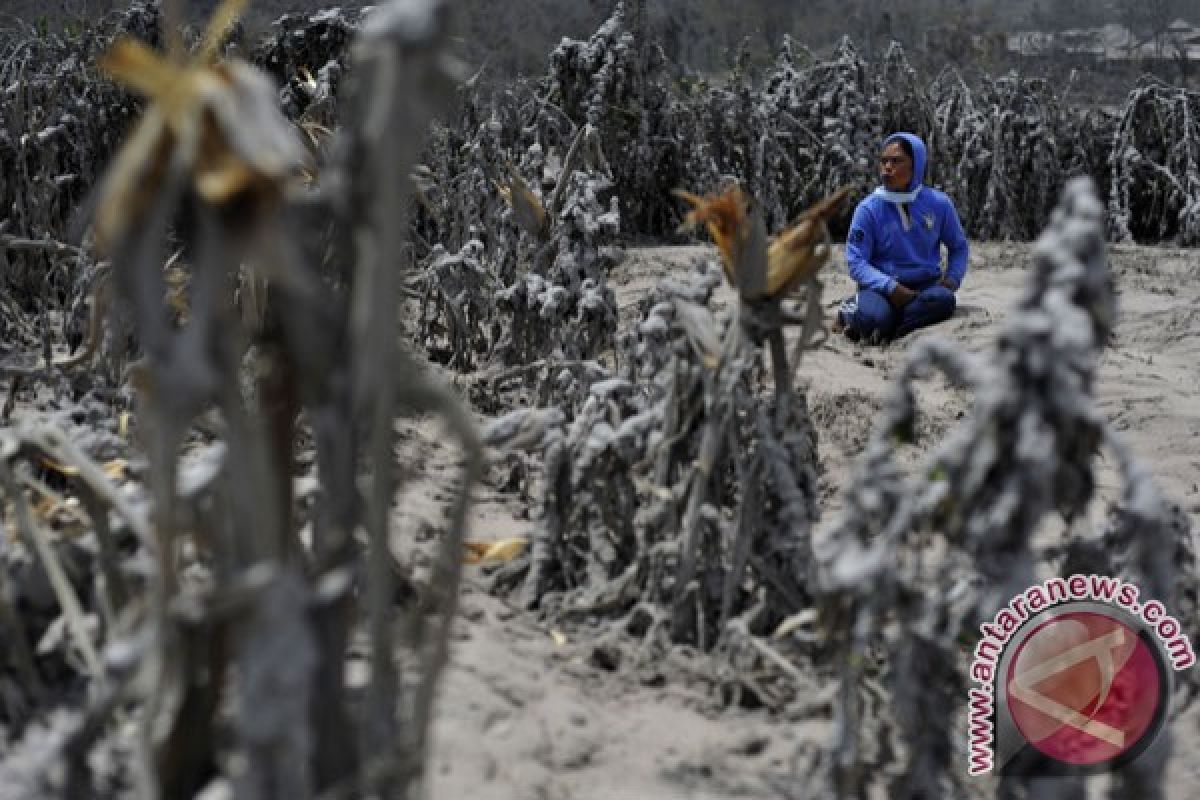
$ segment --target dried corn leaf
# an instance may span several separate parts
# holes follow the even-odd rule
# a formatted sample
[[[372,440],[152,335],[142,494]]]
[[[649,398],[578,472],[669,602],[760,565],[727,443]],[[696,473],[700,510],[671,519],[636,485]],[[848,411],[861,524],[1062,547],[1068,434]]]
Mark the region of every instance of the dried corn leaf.
[[[851,187],[844,187],[804,212],[793,225],[786,229],[773,239],[768,248],[766,293],[772,297],[786,293],[805,281],[828,260],[829,250],[820,246],[828,240],[827,222],[835,214],[852,191]]]
[[[62,476],[71,477],[79,474],[79,469],[71,465],[64,464],[46,457],[40,457],[39,462],[40,466],[49,471],[57,473]]]
[[[736,269],[738,255],[746,249],[749,229],[746,223],[749,217],[749,199],[740,186],[734,185],[721,194],[701,196],[679,189],[673,191],[674,195],[692,205],[692,210],[687,213],[681,227],[687,229],[703,224],[722,255],[722,266],[731,285],[737,286]]]
[[[50,471],[55,472],[65,477],[73,477],[80,474],[78,467],[68,464],[64,464],[49,458],[41,457],[38,462],[42,467]],[[113,480],[123,479],[128,468],[128,461],[118,457],[103,464],[102,468],[106,476]]]
[[[674,194],[694,206],[685,218],[684,228],[703,223],[722,255],[722,262],[727,278],[743,298],[776,297],[799,285],[828,260],[828,249],[820,246],[828,240],[827,222],[840,208],[853,189],[844,187],[804,212],[795,223],[768,243],[761,215],[753,212],[749,198],[740,187],[734,186],[720,194],[703,197],[677,189]]]
[[[464,563],[471,564],[509,562],[517,558],[523,554],[530,543],[527,537],[509,537],[504,539],[489,542],[473,541],[464,542],[466,553],[464,557]]]
[[[544,238],[548,231],[547,215],[540,199],[528,186],[514,167],[509,165],[509,177],[507,183],[496,185],[500,195],[513,210],[515,221],[520,228],[531,235]]]

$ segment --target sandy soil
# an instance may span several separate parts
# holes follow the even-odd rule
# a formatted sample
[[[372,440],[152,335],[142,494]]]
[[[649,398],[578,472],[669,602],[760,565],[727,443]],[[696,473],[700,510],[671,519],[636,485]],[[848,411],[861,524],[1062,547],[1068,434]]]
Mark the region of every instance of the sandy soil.
[[[818,719],[801,724],[772,719],[766,712],[723,711],[699,688],[678,680],[650,681],[608,669],[594,658],[588,640],[572,640],[481,590],[478,568],[468,567],[459,624],[438,708],[430,783],[434,800],[465,798],[591,800],[606,798],[801,798],[809,795],[794,775],[799,743],[821,738],[828,722]],[[1116,345],[1103,356],[1098,393],[1103,410],[1153,472],[1166,496],[1183,507],[1200,531],[1200,252],[1118,246],[1110,252],[1119,287],[1120,317]],[[821,439],[823,526],[836,520],[841,488],[869,432],[867,420],[879,409],[909,345],[923,335],[947,336],[974,351],[985,351],[1023,287],[1029,247],[1017,244],[977,245],[954,319],[885,348],[861,347],[837,336],[807,358],[799,371]],[[637,298],[663,276],[682,270],[707,247],[635,250],[613,277],[625,325],[634,317]],[[478,491],[472,526],[473,538],[488,539],[530,532],[535,524],[527,503],[486,485]],[[1172,800],[1200,797],[1200,740],[1195,709],[1172,722],[1175,745],[1167,776]],[[970,405],[969,396],[934,380],[919,394],[927,416],[918,450],[931,447]],[[410,463],[425,464],[425,478],[434,483],[451,473],[453,454],[432,434],[416,433],[407,445]],[[417,490],[404,509],[419,538],[438,513],[443,498]],[[839,253],[827,271],[825,305],[830,309],[852,288]],[[1100,468],[1101,493],[1111,497],[1117,483],[1110,467]]]

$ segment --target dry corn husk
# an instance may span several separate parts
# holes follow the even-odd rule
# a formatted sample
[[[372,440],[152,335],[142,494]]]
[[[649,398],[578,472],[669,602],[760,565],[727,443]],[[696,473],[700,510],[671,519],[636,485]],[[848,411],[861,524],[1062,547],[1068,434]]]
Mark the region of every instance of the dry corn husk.
[[[721,193],[703,196],[677,189],[675,194],[693,206],[684,219],[685,228],[704,224],[722,256],[722,266],[730,283],[751,299],[761,296],[774,297],[784,295],[805,281],[828,260],[828,248],[823,246],[828,240],[827,224],[853,190],[843,187],[801,214],[794,223],[765,245],[765,281],[760,281],[758,275],[763,247],[760,223],[750,211],[750,200],[740,186],[733,185]]]
[[[547,215],[541,200],[528,186],[514,167],[510,164],[508,168],[509,175],[507,183],[497,183],[497,190],[508,205],[512,208],[517,225],[526,232],[543,239],[548,231]]]
[[[499,563],[511,561],[522,555],[530,543],[527,537],[509,537],[499,540],[486,542],[476,541],[463,542],[466,552],[463,563],[471,564],[492,563]]]

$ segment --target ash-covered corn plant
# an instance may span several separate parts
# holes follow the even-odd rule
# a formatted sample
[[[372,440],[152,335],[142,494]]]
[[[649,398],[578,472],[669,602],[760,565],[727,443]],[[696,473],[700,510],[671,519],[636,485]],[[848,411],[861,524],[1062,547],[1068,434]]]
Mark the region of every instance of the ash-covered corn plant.
[[[678,218],[669,207],[667,191],[684,179],[699,180],[703,175],[690,176],[682,167],[698,144],[688,116],[672,93],[666,57],[660,44],[647,40],[640,18],[641,4],[631,7],[623,0],[616,4],[610,16],[587,41],[564,38],[550,55],[546,73],[537,85],[543,102],[560,110],[576,126],[594,129],[603,152],[611,158],[611,177],[617,187],[621,216],[630,231],[665,233],[676,225]]]
[[[489,246],[500,238],[501,218],[505,206],[496,184],[503,177],[506,164],[514,159],[515,140],[506,139],[503,119],[517,113],[512,107],[518,88],[491,103],[473,91],[460,89],[457,109],[447,124],[434,125],[422,162],[415,168],[413,177],[418,191],[414,223],[418,258],[427,258],[430,249],[439,244],[449,252],[456,252],[473,240],[479,240]]]
[[[899,42],[891,42],[878,67],[872,97],[877,98],[880,130],[885,134],[900,130],[932,130],[934,110],[925,82],[911,65]]]
[[[484,77],[485,67],[459,87],[457,98],[444,124],[436,124],[414,177],[419,189],[416,222],[418,257],[424,257],[432,246],[439,243],[453,253],[472,240],[479,240],[492,251],[501,281],[507,285],[530,259],[529,240],[517,241],[510,221],[512,204],[502,199],[514,175],[528,184],[540,203],[549,208],[549,194],[566,185],[559,173],[580,168],[566,164],[585,130],[587,149],[576,152],[579,157],[594,151],[600,142],[594,128],[589,128],[582,115],[573,119],[551,100],[541,82],[518,77],[511,85],[500,87]]]
[[[1113,137],[1111,151],[1111,184],[1108,202],[1110,234],[1119,241],[1152,241],[1175,240],[1186,247],[1200,244],[1200,92],[1173,87],[1148,79],[1131,92],[1123,108]]]
[[[159,35],[158,10],[149,3],[135,3],[128,10],[108,16],[93,30],[42,32],[16,24],[0,33],[0,175],[0,267],[4,292],[28,311],[60,309],[76,285],[80,265],[88,261],[78,249],[61,246],[68,238],[68,225],[77,208],[86,200],[111,153],[136,114],[138,103],[95,70],[95,58],[124,30],[152,41]]]
[[[492,322],[495,308],[491,298],[498,289],[496,274],[485,263],[484,246],[480,240],[469,240],[458,253],[448,253],[442,245],[435,245],[422,268],[421,297],[417,334],[427,356],[433,361],[464,371],[474,369],[477,360],[490,354]]]
[[[1170,510],[1106,422],[1093,397],[1097,362],[1115,322],[1115,302],[1104,242],[1104,209],[1089,180],[1071,181],[1037,245],[1028,286],[986,359],[969,355],[940,339],[926,339],[913,346],[884,413],[857,467],[839,525],[819,543],[821,607],[840,682],[836,732],[813,778],[822,796],[859,797],[878,790],[899,798],[969,795],[960,715],[968,697],[967,661],[980,623],[1049,571],[1080,569],[1123,577],[1169,605],[1177,600],[1192,556],[1186,520]],[[934,370],[975,393],[971,414],[909,475],[899,464],[896,448],[914,436],[918,411],[913,384]],[[1104,446],[1115,455],[1124,486],[1110,527],[1099,539],[1078,532],[1094,494],[1096,463]],[[1160,797],[1161,767],[1169,748],[1165,732],[1151,750],[1114,775],[1116,796]],[[1062,516],[1072,539],[1059,546],[1039,546],[1033,535],[1048,515]],[[1053,796],[1084,790],[1078,777],[1053,784]],[[1005,777],[1000,791],[1014,792],[1025,779]],[[1046,797],[1046,787],[1031,783],[1021,790]]]
[[[570,42],[565,41],[551,58],[551,72],[538,82],[519,81],[509,88],[487,92],[476,75],[462,88],[451,124],[436,127],[430,144],[413,176],[418,186],[416,226],[421,278],[414,287],[421,303],[421,322],[413,335],[438,359],[467,372],[485,365],[530,365],[547,358],[574,362],[591,359],[611,348],[616,324],[616,301],[607,285],[607,273],[622,257],[617,238],[627,231],[620,208],[623,195],[617,172],[630,168],[610,158],[616,141],[607,137],[597,110],[606,108],[603,87],[616,67],[601,55],[620,39],[621,9],[596,35],[588,51],[597,58],[569,67]],[[467,285],[488,289],[482,298],[462,291]]]
[[[849,40],[844,38],[831,58],[819,62],[810,54],[796,54],[797,46],[786,37],[774,66],[760,86],[743,79],[727,87],[710,89],[675,116],[682,121],[692,116],[701,141],[697,145],[710,163],[696,166],[689,179],[716,185],[723,177],[734,176],[757,198],[769,226],[780,227],[802,210],[843,186],[868,187],[874,176],[870,155],[887,131],[931,129],[932,105],[899,44],[890,47],[877,69],[863,61]],[[690,137],[687,126],[681,126],[679,136]]]
[[[969,91],[956,71],[948,70],[934,86],[940,101],[934,112],[936,123],[934,169],[946,190],[956,198],[964,224],[974,238],[1027,240],[1035,236],[1052,210],[1067,177],[1095,167],[1087,153],[1078,153],[1088,145],[1078,142],[1079,122],[1086,115],[1063,107],[1059,98],[1044,80],[1023,80],[1012,75],[986,80],[980,90]]]
[[[527,556],[507,566],[497,578],[499,586],[520,585],[522,603],[552,618],[569,621],[597,616],[622,619],[603,645],[617,655],[628,652],[636,668],[652,668],[651,654],[685,645],[706,653],[750,653],[776,672],[780,668],[756,637],[812,602],[807,587],[811,529],[816,519],[816,439],[803,396],[793,386],[794,357],[786,354],[783,327],[802,325],[800,354],[820,330],[818,269],[828,256],[826,223],[849,193],[840,191],[804,214],[768,244],[764,222],[738,187],[716,196],[681,195],[693,206],[688,222],[705,225],[720,247],[725,275],[738,293],[736,307],[722,320],[709,307],[719,274],[703,264],[687,279],[665,281],[643,302],[644,318],[621,346],[621,370],[606,379],[592,380],[577,404],[561,410],[520,410],[500,419],[484,436],[489,443],[541,452],[545,468],[542,519]],[[722,674],[731,700],[762,695],[757,702],[772,702],[769,689],[756,682],[759,670]],[[803,285],[808,305],[797,309],[784,299]],[[764,352],[769,352],[774,389],[764,392]]]
[[[32,422],[6,430],[0,441],[0,488],[13,510],[17,544],[0,543],[0,625],[7,645],[0,664],[4,725],[21,736],[0,759],[0,784],[22,796],[179,798],[215,793],[240,797],[415,796],[420,792],[434,697],[455,613],[468,494],[479,468],[479,449],[471,420],[455,397],[397,345],[406,184],[430,116],[446,106],[457,78],[446,49],[450,34],[446,3],[400,0],[377,7],[356,35],[332,179],[314,194],[305,179],[307,152],[264,72],[219,53],[243,3],[228,0],[219,6],[191,56],[176,42],[165,57],[136,38],[120,38],[101,60],[102,69],[146,97],[145,111],[106,172],[97,196],[93,229],[97,246],[112,258],[113,309],[128,320],[142,357],[128,369],[137,400],[131,423],[143,467],[101,465],[62,429]],[[425,582],[401,574],[390,550],[396,478],[396,417],[418,413],[439,416],[462,447],[463,465],[440,547]],[[15,612],[10,582],[33,567],[40,572],[42,603],[56,605],[56,622],[37,632]],[[332,280],[301,230],[315,212],[332,220],[351,265]],[[162,265],[176,243],[190,264],[185,316],[171,314]],[[47,528],[65,510],[88,537],[91,574],[72,565],[70,539]],[[264,295],[254,315],[235,306],[243,271],[252,274]],[[295,484],[304,450],[318,488],[300,497]],[[365,646],[370,679],[350,681],[347,665]],[[38,659],[34,648],[54,628],[51,659]]]
[[[281,87],[279,101],[283,111],[290,119],[301,119],[313,125],[332,126],[338,118],[337,99],[342,78],[348,65],[351,43],[362,21],[362,13],[335,7],[317,12],[284,14],[272,23],[269,34],[253,48],[252,59]]]
[[[612,347],[617,321],[616,299],[606,279],[609,271],[624,255],[615,242],[620,231],[620,218],[612,182],[596,167],[587,171],[569,163],[557,177],[557,187],[550,199],[550,211],[537,212],[536,200],[523,183],[514,179],[507,190],[518,224],[544,242],[537,250],[530,268],[517,274],[513,283],[496,294],[500,325],[500,337],[496,344],[498,358],[505,364],[521,364],[548,357],[569,361],[587,360]],[[581,141],[589,134],[586,128],[580,134]]]
[[[639,121],[642,111],[640,92],[642,66],[638,46],[623,0],[617,3],[612,14],[586,42],[564,38],[549,56],[547,73],[539,88],[545,92],[545,100],[554,104],[578,126],[589,125],[597,130],[609,153],[631,154],[618,165],[626,176],[638,166],[641,156],[637,151]]]
[[[95,198],[102,170],[141,111],[141,98],[96,69],[96,57],[107,50],[118,36],[129,35],[158,47],[165,42],[163,15],[159,3],[136,1],[84,28],[68,26],[59,31],[23,26],[18,19],[0,29],[0,168],[6,179],[0,183],[0,269],[5,298],[0,324],[8,350],[23,351],[52,349],[59,354],[40,359],[48,367],[88,367],[97,351],[123,351],[123,332],[111,331],[104,341],[96,340],[106,332],[92,322],[106,315],[107,264],[99,260],[91,239],[85,236],[79,246],[68,244],[81,226]],[[301,122],[314,150],[327,139],[327,126],[336,110],[327,100],[335,87],[325,84],[333,72],[317,70],[314,77],[298,66],[294,72],[280,76],[290,83],[280,100]],[[261,49],[262,58],[275,57],[277,71],[301,61],[297,44],[286,46],[276,38]],[[29,358],[22,355],[9,370],[30,373]],[[308,39],[312,39],[320,15],[309,21]],[[287,91],[303,93],[303,104],[294,103]],[[109,365],[109,373],[120,374],[120,358]],[[192,31],[181,31],[177,39],[193,37]],[[294,56],[281,62],[282,51]]]
[[[843,186],[865,186],[872,172],[868,156],[876,146],[881,134],[878,109],[873,108],[873,80],[869,69],[847,38],[843,40],[830,60],[799,64],[791,41],[785,41],[773,71],[766,77],[763,89],[749,86],[710,90],[704,105],[704,132],[719,175],[734,175],[761,202],[768,226],[781,226],[800,211]]]
[[[525,170],[510,161],[489,188],[499,199],[498,203],[482,199],[483,211],[492,215],[489,232],[472,225],[479,238],[468,239],[457,254],[449,254],[438,244],[424,261],[418,291],[421,296],[421,319],[416,335],[434,358],[467,372],[484,362],[505,365],[529,364],[547,358],[563,361],[589,360],[612,347],[617,319],[615,297],[606,280],[610,270],[623,256],[616,242],[622,228],[615,189],[594,128],[584,125],[563,155],[548,163],[540,144],[535,141],[520,160]],[[482,181],[489,170],[481,163],[472,169]],[[494,151],[490,160],[494,169],[503,157]],[[441,195],[443,190],[435,185],[429,189]]]

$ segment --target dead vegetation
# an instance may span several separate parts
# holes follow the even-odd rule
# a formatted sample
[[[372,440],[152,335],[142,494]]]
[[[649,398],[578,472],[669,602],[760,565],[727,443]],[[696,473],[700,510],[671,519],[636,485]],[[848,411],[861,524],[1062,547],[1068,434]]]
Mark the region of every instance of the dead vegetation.
[[[804,314],[751,299],[744,282],[768,261],[764,235],[738,191],[696,201],[741,297],[725,320],[708,307],[717,276],[702,264],[691,281],[668,281],[643,303],[643,318],[626,346],[625,371],[597,381],[572,407],[514,412],[484,434],[490,444],[540,449],[545,471],[541,524],[529,550],[494,572],[495,587],[518,589],[521,602],[576,636],[597,635],[592,662],[651,682],[688,676],[708,684],[723,704],[768,708],[797,720],[832,711],[837,732],[825,747],[802,751],[793,777],[810,797],[860,797],[881,789],[893,797],[969,796],[958,745],[966,700],[968,643],[981,622],[1045,570],[1121,575],[1183,609],[1195,608],[1194,556],[1187,519],[1166,501],[1096,409],[1092,386],[1097,358],[1112,329],[1115,308],[1103,237],[1104,209],[1089,181],[1072,182],[1036,246],[1028,288],[992,352],[977,358],[935,338],[914,347],[843,495],[845,511],[828,536],[814,541],[819,436],[807,414],[805,396],[794,393],[778,325],[805,322]],[[912,384],[935,370],[974,393],[973,411],[914,469],[902,467],[897,451],[914,440],[919,415]],[[1101,449],[1118,462],[1124,486],[1105,529],[1091,532],[1083,522]],[[1119,796],[1160,796],[1166,740],[1115,778]],[[1051,513],[1064,519],[1070,535],[1060,547],[1034,547],[1031,535]],[[798,339],[796,361],[821,328],[817,315]],[[1006,777],[1001,796],[1023,796],[1036,788]],[[763,386],[763,342],[771,353],[773,392]],[[804,295],[819,308],[819,285],[812,279]],[[1194,686],[1179,687],[1189,703]]]
[[[480,465],[474,428],[456,398],[397,346],[398,245],[403,228],[404,180],[415,160],[427,116],[443,106],[453,84],[442,49],[449,32],[445,6],[437,3],[398,3],[381,9],[358,34],[340,157],[327,164],[332,186],[313,196],[302,185],[305,151],[296,128],[279,112],[269,81],[245,62],[216,58],[241,3],[225,2],[188,58],[176,41],[165,58],[134,39],[119,39],[102,64],[147,96],[147,107],[106,175],[97,203],[95,237],[112,259],[113,301],[140,349],[127,374],[136,391],[137,502],[58,427],[31,423],[6,432],[3,477],[17,532],[5,553],[4,620],[16,681],[7,677],[6,729],[21,740],[3,784],[21,795],[189,797],[222,784],[241,798],[408,793],[419,787],[432,702],[455,612],[467,494]],[[393,460],[396,416],[433,412],[462,444],[464,465],[431,580],[404,609],[395,606],[405,584],[388,549],[397,472]],[[293,243],[294,204],[320,204],[353,246],[341,283],[323,280],[321,265]],[[58,671],[48,671],[32,654],[45,632],[28,628],[29,580],[8,585],[14,569],[29,558],[48,579],[64,627]],[[190,266],[184,320],[169,315],[162,267],[169,247],[181,247]],[[293,483],[296,438],[310,437],[321,489],[300,511]],[[83,541],[29,508],[27,486],[53,497],[86,527]],[[362,688],[347,688],[346,667],[354,641],[366,642],[371,678]],[[263,296],[256,315],[234,306],[253,285]],[[47,463],[67,481],[41,490]],[[83,546],[74,573],[63,566]],[[216,434],[197,437],[199,424]]]
[[[897,47],[869,66],[847,41],[825,62],[787,43],[760,85],[738,64],[725,86],[668,83],[659,52],[623,5],[588,42],[564,40],[541,78],[486,97],[446,56],[447,7],[431,0],[394,0],[362,18],[337,12],[288,17],[242,62],[227,44],[240,2],[223,2],[210,27],[185,46],[154,4],[136,4],[96,38],[17,37],[0,43],[0,168],[5,176],[0,241],[9,399],[0,452],[7,529],[0,555],[0,726],[7,744],[0,780],[18,796],[189,797],[218,788],[242,797],[416,797],[464,559],[487,562],[492,589],[554,624],[593,636],[591,663],[660,683],[682,673],[709,686],[719,705],[763,708],[791,719],[833,714],[838,735],[797,755],[794,778],[808,797],[957,797],[964,791],[952,741],[965,698],[962,638],[1034,574],[1078,565],[1136,580],[1186,619],[1197,619],[1190,534],[1094,407],[1093,372],[1115,316],[1104,236],[1200,241],[1195,96],[1159,85],[1138,88],[1119,117],[1074,109],[1048,86],[1007,76],[973,89],[952,72],[924,87]],[[869,157],[883,132],[901,126],[928,136],[937,182],[957,197],[966,227],[978,236],[1037,240],[1028,289],[992,352],[980,359],[933,339],[914,348],[872,432],[833,534],[818,541],[820,436],[795,376],[824,336],[819,270],[854,195],[873,181]],[[396,418],[436,415],[462,451],[431,574],[418,581],[393,558]],[[705,228],[721,255],[642,297],[636,327],[621,337],[609,275],[630,236],[678,236],[678,223]],[[484,468],[483,444],[511,469],[538,516],[535,536],[490,547],[463,542],[467,496]],[[896,453],[920,430],[913,385],[933,368],[975,393],[973,411],[915,472],[901,469]],[[1119,462],[1124,492],[1104,532],[1082,530],[1099,450]],[[1161,752],[1116,777],[1128,796],[1157,796]],[[1035,549],[1028,533],[1052,513],[1065,518],[1072,536],[1053,552]],[[480,432],[435,365],[457,374],[474,409],[497,416]],[[737,292],[728,310],[712,301],[723,279]]]
[[[1106,200],[1107,233],[1121,240],[1197,242],[1196,93],[1149,83],[1134,90],[1119,114],[1073,106],[1070,87],[1005,75],[970,86],[951,69],[929,82],[912,68],[897,45],[874,64],[864,61],[848,40],[823,61],[785,38],[774,66],[759,77],[737,62],[722,82],[672,78],[658,44],[646,38],[635,7],[619,4],[611,18],[587,41],[566,40],[550,55],[545,75],[497,90],[477,74],[457,88],[443,124],[435,124],[414,171],[418,189],[407,251],[412,262],[443,265],[417,290],[429,306],[417,341],[428,339],[439,360],[468,370],[506,339],[506,359],[540,358],[548,348],[489,327],[532,329],[514,320],[512,295],[533,292],[524,302],[564,288],[572,299],[550,309],[567,320],[584,297],[576,284],[587,278],[598,286],[617,237],[673,238],[682,213],[669,192],[684,185],[708,191],[735,179],[757,200],[769,229],[780,229],[797,214],[843,185],[865,192],[874,180],[869,155],[884,133],[902,127],[924,135],[930,146],[931,181],[954,195],[966,229],[976,238],[1033,239],[1070,176],[1091,175]],[[77,347],[87,320],[88,266],[67,243],[74,211],[92,201],[102,167],[136,117],[139,99],[96,72],[95,59],[122,30],[157,45],[162,27],[158,5],[140,1],[87,33],[50,35],[22,29],[0,37],[0,166],[10,178],[0,189],[0,263],[14,308],[4,318],[16,334],[46,326],[52,314],[58,335]],[[328,160],[353,41],[362,13],[334,10],[279,18],[265,41],[235,45],[279,84],[278,105],[299,128],[312,157],[310,177]],[[546,210],[553,244],[515,231],[502,191],[515,173]],[[448,266],[447,253],[478,262],[494,296],[475,309],[447,307],[447,292],[476,278]],[[548,286],[516,289],[518,264],[533,264]],[[587,205],[596,230],[559,224]],[[835,235],[843,229],[849,206],[832,224]],[[564,270],[566,238],[575,264]]]
[[[840,647],[839,739],[818,767],[840,796],[856,796],[881,782],[881,770],[891,774],[888,795],[907,798],[958,795],[968,791],[954,753],[955,721],[968,693],[962,642],[1011,597],[1034,582],[1040,566],[1065,575],[1077,572],[1123,575],[1183,608],[1196,602],[1189,586],[1195,566],[1187,521],[1160,497],[1151,480],[1096,409],[1093,386],[1097,359],[1114,325],[1115,303],[1103,237],[1103,208],[1090,182],[1072,182],[1034,248],[1029,286],[987,357],[969,357],[947,342],[932,339],[913,347],[892,397],[861,458],[843,517],[819,555],[829,638]],[[912,384],[933,370],[974,391],[974,407],[962,426],[949,432],[915,473],[907,474],[895,462],[896,444],[912,441],[918,412]],[[1089,531],[1080,521],[1095,492],[1095,471],[1100,448],[1115,456],[1124,486],[1106,531]],[[1164,742],[1115,776],[1114,796],[1161,796],[1162,764],[1169,746]],[[1048,513],[1063,516],[1070,534],[1063,546],[1039,551],[1031,536]],[[892,700],[882,716],[865,699],[880,688]],[[1039,791],[1016,778],[1004,778],[1000,793]],[[907,752],[900,764],[885,764],[888,753]],[[890,748],[879,744],[880,736],[896,739]],[[852,657],[875,652],[879,660]],[[1054,794],[1068,790],[1056,782]]]

